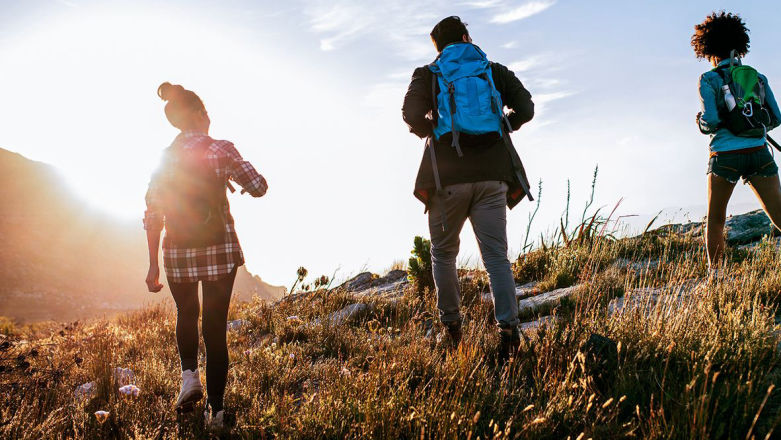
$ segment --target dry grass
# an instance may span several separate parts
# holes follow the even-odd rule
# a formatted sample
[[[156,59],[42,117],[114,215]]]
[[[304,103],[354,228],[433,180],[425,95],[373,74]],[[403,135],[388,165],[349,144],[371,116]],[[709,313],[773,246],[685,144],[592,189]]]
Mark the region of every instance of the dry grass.
[[[533,251],[515,265],[518,280],[537,279],[551,288],[582,282],[577,298],[561,310],[559,322],[526,335],[516,361],[502,368],[495,366],[497,336],[492,329],[490,306],[479,302],[480,276],[465,282],[465,342],[451,354],[423,336],[437,314],[430,292],[422,298],[411,290],[401,301],[378,300],[367,313],[346,324],[331,327],[323,316],[359,300],[344,292],[313,292],[273,307],[259,302],[235,306],[230,317],[249,322],[229,335],[232,364],[225,403],[237,413],[236,438],[547,438],[771,438],[781,415],[775,311],[781,286],[781,254],[768,242],[749,252],[733,252],[722,279],[680,297],[673,288],[656,303],[608,316],[605,305],[614,297],[647,286],[682,285],[705,274],[701,243],[688,237],[647,235],[643,238],[620,240],[595,239],[581,244]],[[0,438],[185,438],[202,436],[197,418],[179,424],[171,407],[179,387],[173,311],[159,306],[111,321],[46,328],[18,328],[1,354],[0,390],[6,402],[0,407]],[[606,336],[618,343],[616,364],[599,370],[583,347],[592,332]],[[142,392],[138,398],[122,397],[112,376],[113,367],[132,368]],[[75,387],[96,380],[98,392],[91,398],[75,399]],[[100,425],[93,414],[97,409],[111,412],[108,420]],[[625,262],[657,261],[653,266],[617,264]]]

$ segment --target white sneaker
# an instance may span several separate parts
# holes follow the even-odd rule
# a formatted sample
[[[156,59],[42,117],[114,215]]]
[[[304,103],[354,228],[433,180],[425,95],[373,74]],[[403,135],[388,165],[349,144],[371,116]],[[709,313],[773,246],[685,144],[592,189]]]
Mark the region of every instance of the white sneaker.
[[[225,411],[223,410],[218,411],[216,414],[212,414],[208,405],[204,412],[204,417],[207,431],[214,433],[219,433],[224,432],[226,428]]]
[[[182,373],[182,381],[180,393],[176,405],[176,409],[182,409],[185,407],[192,407],[192,405],[203,398],[203,387],[200,378],[199,371],[197,370],[184,370]]]

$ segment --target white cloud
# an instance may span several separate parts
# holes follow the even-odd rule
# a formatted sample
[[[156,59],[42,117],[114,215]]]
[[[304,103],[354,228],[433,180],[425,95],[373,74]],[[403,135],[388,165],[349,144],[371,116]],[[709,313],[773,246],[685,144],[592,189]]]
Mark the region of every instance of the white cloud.
[[[501,0],[473,0],[471,1],[466,1],[460,4],[468,7],[480,9],[493,7],[498,6],[502,3]]]
[[[569,91],[561,91],[559,92],[554,92],[537,94],[533,95],[533,100],[537,106],[544,106],[554,101],[569,97],[576,93]]]
[[[514,48],[518,46],[518,42],[516,41],[509,41],[509,42],[502,44],[501,47],[506,49],[510,49]]]
[[[509,64],[507,66],[509,69],[515,72],[524,72],[529,70],[540,65],[544,57],[537,55],[536,56],[532,56],[525,59],[516,61]]]
[[[438,20],[453,13],[454,5],[451,1],[439,0],[420,2],[408,0],[387,0],[383,2],[369,2],[362,0],[300,0],[303,12],[312,31],[319,36],[321,49],[326,51],[338,49],[351,42],[366,38],[371,38],[379,42],[387,44],[401,57],[408,60],[418,60],[434,58],[435,51],[429,37],[430,30]],[[543,11],[554,4],[556,0],[535,0],[513,8],[508,0],[465,0],[455,4],[456,9],[463,8],[481,10],[465,21],[472,23],[488,22],[505,23],[522,19]],[[512,41],[502,46],[506,48],[515,48],[518,42]]]
[[[520,20],[533,16],[551,7],[555,2],[555,0],[544,0],[542,1],[531,1],[502,13],[496,14],[490,21],[494,23],[500,23],[502,24]]]

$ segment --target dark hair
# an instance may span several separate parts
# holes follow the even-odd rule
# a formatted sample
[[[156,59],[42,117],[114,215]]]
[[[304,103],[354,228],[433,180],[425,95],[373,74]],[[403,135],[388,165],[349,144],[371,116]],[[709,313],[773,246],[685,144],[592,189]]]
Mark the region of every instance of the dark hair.
[[[450,44],[463,41],[462,37],[469,34],[465,23],[457,16],[450,16],[440,21],[432,30],[430,34],[431,37],[434,42],[438,52],[442,52],[445,47]]]
[[[734,49],[737,56],[742,57],[748,53],[750,45],[749,30],[739,15],[721,11],[710,14],[702,23],[695,25],[695,32],[691,39],[691,44],[698,58],[706,58],[715,57],[719,59],[728,59]]]
[[[174,85],[168,82],[164,82],[159,86],[157,91],[158,95],[162,100],[167,101],[165,108],[165,114],[169,122],[175,127],[181,129],[187,129],[186,125],[190,116],[194,112],[205,111],[205,107],[202,101],[198,95],[180,85]]]

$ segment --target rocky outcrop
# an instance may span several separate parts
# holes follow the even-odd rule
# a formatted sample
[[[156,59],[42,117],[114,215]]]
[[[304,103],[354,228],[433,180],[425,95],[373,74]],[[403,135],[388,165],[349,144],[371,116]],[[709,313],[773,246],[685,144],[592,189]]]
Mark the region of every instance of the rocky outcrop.
[[[407,279],[407,272],[403,270],[393,270],[381,277],[375,274],[368,272],[361,273],[340,285],[337,289],[343,289],[361,295],[375,294],[374,295],[386,296],[394,294],[401,294],[404,288],[409,282]]]
[[[727,245],[741,245],[758,241],[767,235],[773,236],[780,233],[772,224],[763,210],[756,210],[748,213],[732,216],[727,219],[725,227]],[[684,224],[671,224],[662,226],[650,232],[658,234],[690,234],[694,236],[702,236],[704,229],[704,224],[701,222],[692,222]]]

